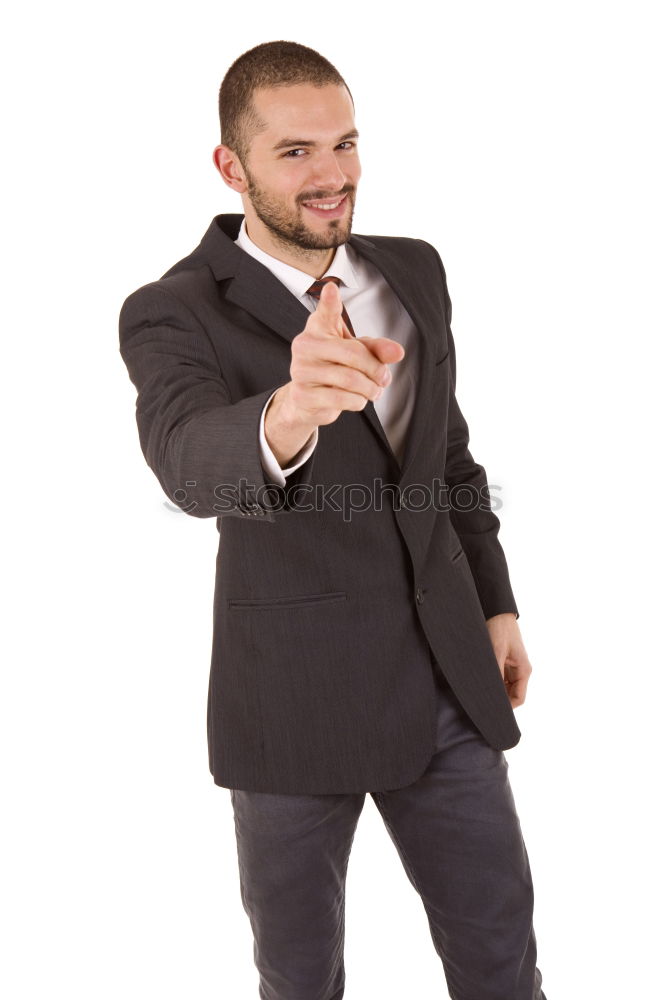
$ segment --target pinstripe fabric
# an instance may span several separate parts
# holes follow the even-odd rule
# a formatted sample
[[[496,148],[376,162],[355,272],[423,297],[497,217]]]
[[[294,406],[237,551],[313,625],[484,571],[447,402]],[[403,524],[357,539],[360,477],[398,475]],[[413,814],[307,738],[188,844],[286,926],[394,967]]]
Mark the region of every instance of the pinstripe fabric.
[[[156,280],[143,285],[124,300],[119,319],[120,351],[137,392],[136,418],[142,452],[170,501],[191,517],[216,519],[219,538],[213,605],[213,630],[207,713],[209,765],[216,784],[233,789],[282,794],[340,794],[401,788],[415,781],[427,769],[435,743],[437,674],[443,674],[469,717],[493,749],[513,748],[521,736],[485,624],[489,616],[516,610],[495,513],[481,502],[467,509],[447,501],[447,494],[463,486],[478,498],[489,495],[486,473],[469,452],[469,430],[456,398],[455,354],[445,273],[437,251],[421,239],[351,235],[350,248],[377,269],[409,315],[417,332],[416,404],[410,417],[403,458],[398,462],[372,404],[320,428],[320,441],[309,459],[277,487],[261,467],[258,428],[267,399],[290,378],[291,344],[312,313],[269,269],[235,244],[243,216],[215,216],[199,247]]]

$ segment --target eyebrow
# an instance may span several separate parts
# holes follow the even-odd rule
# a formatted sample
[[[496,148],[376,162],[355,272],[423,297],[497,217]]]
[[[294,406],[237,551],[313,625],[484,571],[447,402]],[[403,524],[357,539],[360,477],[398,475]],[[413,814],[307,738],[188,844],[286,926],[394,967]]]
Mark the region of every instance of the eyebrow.
[[[290,147],[312,147],[317,145],[315,141],[300,139],[284,138],[277,143],[272,147],[272,151],[278,151]],[[339,137],[336,144],[351,138],[359,138],[359,132],[355,129]]]

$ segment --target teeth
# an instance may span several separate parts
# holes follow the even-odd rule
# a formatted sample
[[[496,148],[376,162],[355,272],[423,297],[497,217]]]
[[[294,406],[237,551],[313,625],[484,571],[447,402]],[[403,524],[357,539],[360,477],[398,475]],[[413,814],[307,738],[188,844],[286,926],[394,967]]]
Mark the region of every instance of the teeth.
[[[315,207],[320,209],[329,210],[336,208],[340,204],[343,199],[341,197],[337,202],[329,203],[304,203],[309,207]]]

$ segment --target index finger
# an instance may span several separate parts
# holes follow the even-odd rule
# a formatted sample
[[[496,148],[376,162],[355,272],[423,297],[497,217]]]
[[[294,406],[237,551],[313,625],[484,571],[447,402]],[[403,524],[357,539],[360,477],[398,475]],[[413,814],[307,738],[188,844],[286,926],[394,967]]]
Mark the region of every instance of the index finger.
[[[320,291],[315,312],[327,319],[336,319],[342,316],[342,300],[337,282],[327,281]]]

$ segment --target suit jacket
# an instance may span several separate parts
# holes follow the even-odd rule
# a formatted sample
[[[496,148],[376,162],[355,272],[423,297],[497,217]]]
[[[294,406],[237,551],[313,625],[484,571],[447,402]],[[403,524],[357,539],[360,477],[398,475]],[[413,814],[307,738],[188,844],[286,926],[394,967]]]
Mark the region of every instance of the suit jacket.
[[[447,680],[466,713],[490,745],[504,750],[518,743],[520,734],[487,630],[486,619],[503,611],[518,614],[498,533],[499,521],[489,506],[486,474],[470,453],[468,427],[455,397],[456,371],[450,300],[441,259],[431,244],[412,238],[350,235],[349,244],[379,269],[414,321],[422,339],[417,398],[401,466],[397,462],[370,400],[362,411],[343,411],[333,423],[320,427],[317,447],[306,463],[290,475],[284,488],[271,483],[259,459],[259,417],[270,393],[290,379],[291,341],[304,327],[310,312],[265,266],[235,245],[243,215],[216,215],[198,246],[158,279],[129,294],[120,311],[120,352],[137,391],[136,416],[142,453],[168,497],[192,517],[215,518],[219,537],[213,605],[213,635],[207,710],[208,763],[216,785],[276,793],[323,794],[391,789],[411,783],[425,771],[435,745],[437,672]],[[449,490],[425,506],[423,488],[439,480]],[[354,483],[353,512],[342,493]],[[453,502],[463,483],[471,492],[459,503]]]

